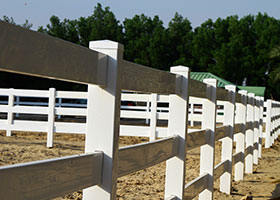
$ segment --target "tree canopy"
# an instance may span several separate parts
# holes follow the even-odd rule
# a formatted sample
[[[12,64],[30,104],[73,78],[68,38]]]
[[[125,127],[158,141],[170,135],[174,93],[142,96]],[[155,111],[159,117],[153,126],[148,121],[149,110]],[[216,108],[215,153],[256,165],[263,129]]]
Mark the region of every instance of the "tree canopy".
[[[88,47],[89,41],[107,39],[119,42],[125,45],[124,58],[127,60],[162,70],[169,70],[170,66],[179,65],[189,66],[194,71],[208,71],[218,76],[238,85],[267,86],[267,97],[271,97],[280,100],[280,93],[277,89],[280,81],[272,80],[276,69],[280,72],[279,68],[275,67],[276,62],[276,58],[272,58],[270,53],[275,47],[280,46],[280,20],[269,16],[265,13],[259,13],[256,15],[248,15],[241,18],[235,15],[229,16],[225,19],[219,18],[214,21],[210,18],[199,26],[193,29],[189,20],[176,12],[166,28],[159,16],[149,17],[143,14],[135,16],[131,18],[126,18],[122,23],[116,19],[114,14],[109,7],[103,7],[99,3],[94,7],[92,15],[73,20],[65,19],[61,20],[56,16],[51,16],[49,24],[45,27],[41,26],[37,31],[47,34]],[[7,22],[14,23],[13,19],[6,18]]]

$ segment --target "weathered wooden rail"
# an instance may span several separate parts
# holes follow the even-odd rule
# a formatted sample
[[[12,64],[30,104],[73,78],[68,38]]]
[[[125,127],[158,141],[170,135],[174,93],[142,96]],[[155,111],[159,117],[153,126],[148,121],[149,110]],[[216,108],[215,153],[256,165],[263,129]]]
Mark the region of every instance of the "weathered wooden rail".
[[[220,177],[220,192],[230,193],[232,168],[235,167],[234,180],[243,180],[244,172],[252,173],[253,163],[257,164],[261,152],[263,99],[242,91],[236,92],[235,86],[226,86],[226,90],[218,87],[215,79],[205,79],[203,83],[189,79],[190,68],[181,66],[171,67],[171,73],[157,70],[122,60],[123,45],[109,41],[95,41],[90,43],[90,49],[82,47],[38,33],[5,23],[0,21],[0,70],[29,75],[82,83],[88,85],[87,101],[85,154],[61,158],[2,167],[0,169],[0,194],[5,194],[6,199],[48,199],[84,188],[83,193],[83,199],[116,199],[116,192],[117,178],[153,165],[166,160],[165,199],[191,199],[198,195],[200,199],[213,199],[213,182]],[[169,95],[168,126],[165,138],[142,144],[126,147],[119,149],[120,121],[121,90],[127,90],[148,93],[153,93],[152,98],[162,94]],[[189,150],[200,146],[200,176],[185,185],[185,176],[186,154]],[[267,105],[266,117],[269,129],[266,137],[270,146],[279,133],[279,103],[274,101]],[[189,102],[193,97],[201,99],[201,129],[188,132],[188,110]],[[216,140],[222,141],[222,162],[214,166]],[[219,101],[223,102],[223,117],[217,117],[217,105]],[[57,110],[51,109],[49,113],[63,114]],[[53,97],[49,102],[54,109],[55,102]],[[38,112],[38,109],[25,108],[29,111]],[[20,112],[18,108],[13,108],[15,113]],[[233,153],[233,144],[235,140],[236,148]],[[216,122],[223,124],[216,128]],[[13,119],[8,116],[8,123]],[[15,105],[9,102],[10,107]]]

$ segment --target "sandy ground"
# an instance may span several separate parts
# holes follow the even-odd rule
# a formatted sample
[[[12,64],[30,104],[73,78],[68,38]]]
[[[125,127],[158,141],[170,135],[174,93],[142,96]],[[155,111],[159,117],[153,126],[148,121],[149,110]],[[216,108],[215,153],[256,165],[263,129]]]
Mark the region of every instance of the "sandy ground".
[[[46,148],[46,133],[14,133],[12,137],[6,137],[3,131],[0,134],[0,166],[12,164],[32,161],[64,156],[83,153],[84,149],[84,136],[71,134],[55,134],[55,147],[50,149]],[[250,196],[254,199],[280,199],[280,171],[280,139],[278,139],[271,149],[263,149],[263,156],[259,161],[259,165],[254,167],[254,173],[245,175],[245,181],[232,182],[232,195],[227,195],[223,194],[218,191],[218,181],[215,182],[215,188],[214,199],[229,199],[238,200],[245,197],[246,195]],[[119,200],[130,199],[164,199],[165,169],[165,162],[118,179],[118,187],[117,194]],[[198,176],[199,172],[199,148],[188,152],[187,156],[186,175],[187,175],[186,182],[191,180]],[[120,137],[120,146],[124,146],[147,141],[147,138],[129,137]],[[72,194],[56,198],[56,200],[69,199],[82,200],[82,192],[79,191]],[[221,147],[220,142],[216,142],[216,164],[220,162]]]

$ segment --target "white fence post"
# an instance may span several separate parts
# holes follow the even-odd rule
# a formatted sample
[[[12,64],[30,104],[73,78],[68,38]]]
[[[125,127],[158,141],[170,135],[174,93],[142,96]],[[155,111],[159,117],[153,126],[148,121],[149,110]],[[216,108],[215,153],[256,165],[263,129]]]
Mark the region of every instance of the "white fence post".
[[[279,117],[280,109],[280,105],[278,101],[277,103],[277,122],[278,120],[277,125],[277,133],[276,138],[278,138],[279,134],[280,130],[279,132],[279,127],[280,121]]]
[[[275,118],[274,120],[275,115],[275,111],[274,100],[272,101],[271,114],[271,144],[269,145],[273,145],[274,143],[275,137],[274,133],[275,125]]]
[[[59,98],[58,101],[58,107],[61,107],[62,105],[62,98]],[[58,115],[58,119],[61,119],[61,115]]]
[[[241,95],[241,103],[236,103],[236,115],[235,122],[236,124],[241,123],[243,124],[241,132],[235,135],[236,141],[236,153],[242,152],[243,153],[243,157],[241,160],[241,162],[237,162],[235,165],[235,173],[234,180],[236,181],[243,180],[244,176],[244,159],[245,141],[246,121],[246,113],[247,95],[247,91],[245,90],[240,90],[239,92]]]
[[[274,112],[274,130],[273,128],[274,132],[273,130],[274,136],[274,142],[277,138],[277,128],[278,124],[277,126],[278,122],[277,116],[278,114],[278,108],[277,103],[275,100],[274,103],[275,104],[274,107],[275,111]]]
[[[47,147],[53,147],[54,134],[54,130],[55,114],[55,105],[56,89],[54,88],[50,88],[49,91],[48,112],[48,120],[47,137]]]
[[[150,141],[154,141],[156,138],[156,134],[157,118],[157,96],[158,98],[157,94],[153,93],[152,95],[151,93],[151,104],[150,121]]]
[[[274,130],[274,139],[275,141],[278,137],[279,129],[278,130],[279,122],[279,117],[278,119],[279,113],[279,104],[276,100],[275,102],[275,112],[274,117],[275,121]]]
[[[231,184],[232,168],[232,164],[233,144],[233,138],[235,111],[235,98],[236,86],[230,85],[226,85],[225,88],[228,92],[228,100],[225,105],[224,108],[224,123],[222,124],[229,126],[229,129],[227,129],[228,135],[228,137],[223,138],[222,141],[222,155],[221,159],[222,161],[229,160],[229,164],[226,171],[220,178],[220,191],[226,193],[226,194],[230,194],[231,190]]]
[[[20,97],[18,96],[16,96],[16,105],[19,105],[20,101]],[[16,113],[16,117],[19,117],[19,113]]]
[[[6,136],[11,136],[11,131],[13,123],[13,113],[12,109],[13,111],[14,101],[14,90],[15,89],[11,88],[9,90],[8,102],[8,106],[7,121],[7,125]]]
[[[260,99],[257,95],[255,98],[254,115],[254,133],[253,150],[253,163],[257,165],[258,163],[258,156],[259,140],[259,125],[260,119],[259,121],[260,109]]]
[[[146,111],[149,115],[150,112],[150,100],[146,102]],[[146,120],[146,124],[149,124],[150,120],[148,117]]]
[[[192,104],[188,104],[190,105],[190,113],[188,114],[193,115],[194,113],[194,104],[190,103]],[[190,124],[191,127],[195,126],[194,125],[194,120],[191,119]]]
[[[274,127],[275,131],[275,141],[277,139],[278,135],[278,127],[277,129],[278,125],[278,116],[277,118],[278,114],[278,102],[275,101],[275,129]]]
[[[181,79],[177,80],[176,84],[176,88],[178,92],[178,95],[169,95],[169,108],[168,131],[168,135],[175,135],[175,134],[179,135],[178,156],[172,158],[166,161],[166,171],[165,194],[165,199],[175,195],[177,200],[183,200],[183,197],[185,182],[186,142],[187,125],[188,107],[188,83],[190,70],[186,67],[180,66],[175,67],[171,67],[171,72],[182,75]]]
[[[260,121],[259,126],[259,140],[258,153],[259,151],[258,157],[261,158],[262,152],[262,146],[263,130],[263,115],[264,101],[264,97],[260,97],[260,112],[259,119],[260,117],[259,123]]]
[[[253,173],[253,149],[254,133],[254,129],[253,131],[254,125],[254,106],[255,100],[254,96],[256,96],[252,93],[249,93],[248,95],[247,114],[247,122],[249,123],[250,127],[247,127],[246,134],[246,148],[248,152],[248,153],[245,158],[245,173]]]
[[[213,177],[214,173],[215,147],[215,140],[216,118],[216,94],[217,80],[215,79],[204,79],[203,82],[207,84],[206,94],[207,98],[208,99],[204,99],[203,105],[202,122],[202,129],[208,129],[206,134],[208,134],[208,144],[201,146],[200,151],[200,175],[203,175],[205,173],[209,173],[208,188],[199,194],[199,198],[200,200],[204,200],[213,199]]]
[[[272,106],[272,102],[269,98],[267,101],[266,114],[266,125],[265,140],[265,148],[270,148],[271,144],[271,122]]]
[[[121,73],[121,68],[118,64],[118,59],[122,59],[123,53],[123,46],[118,43],[106,40],[102,41],[96,41],[90,42],[90,49],[97,51],[104,54],[108,55],[107,68],[107,74],[106,87],[104,88],[94,85],[88,84],[88,96],[87,125],[85,147],[85,152],[87,153],[97,151],[101,151],[104,153],[103,162],[102,184],[100,185],[91,187],[83,190],[83,199],[86,200],[98,199],[103,200],[112,200],[116,199],[117,177],[117,163],[119,147],[119,137],[120,115],[121,85],[120,77]]]

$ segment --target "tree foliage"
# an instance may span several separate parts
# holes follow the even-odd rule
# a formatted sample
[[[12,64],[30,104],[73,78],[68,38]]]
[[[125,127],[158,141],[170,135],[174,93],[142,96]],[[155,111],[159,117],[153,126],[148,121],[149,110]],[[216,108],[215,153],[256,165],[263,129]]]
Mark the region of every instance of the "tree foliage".
[[[9,18],[8,16],[3,16],[3,17],[2,21],[12,24],[20,26],[24,28],[31,29],[33,25],[31,22],[30,24],[28,20],[24,20],[26,21],[22,24],[16,24],[16,23],[13,18],[14,17]]]
[[[261,13],[255,15],[250,15],[240,18],[236,15],[225,18],[226,19],[219,18],[214,21],[210,19],[207,20],[199,26],[193,29],[189,20],[176,12],[174,16],[170,21],[167,27],[164,26],[162,21],[158,16],[148,17],[143,14],[135,16],[131,18],[126,18],[121,24],[116,18],[114,14],[108,6],[104,8],[101,4],[97,4],[93,11],[92,15],[73,20],[66,19],[61,20],[56,16],[51,16],[49,24],[45,27],[40,27],[38,31],[88,47],[89,41],[107,39],[119,42],[125,45],[124,58],[127,60],[162,70],[169,70],[170,66],[179,65],[189,66],[194,71],[208,71],[232,82],[238,85],[244,84],[248,85],[267,86],[267,98],[272,94],[273,98],[280,99],[280,91],[278,92],[277,87],[279,87],[280,67],[277,67],[277,58],[272,56],[273,49],[280,46],[280,20]],[[4,18],[4,20],[10,23],[15,23],[13,18]]]

